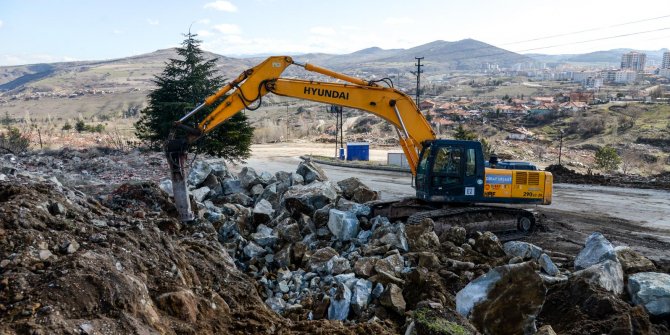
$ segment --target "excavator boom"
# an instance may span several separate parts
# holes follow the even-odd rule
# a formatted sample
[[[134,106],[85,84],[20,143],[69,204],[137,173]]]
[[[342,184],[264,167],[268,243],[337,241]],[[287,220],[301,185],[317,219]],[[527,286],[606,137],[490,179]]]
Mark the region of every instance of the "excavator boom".
[[[184,173],[184,164],[188,147],[243,109],[254,110],[260,107],[262,98],[269,93],[284,96],[353,108],[369,112],[387,121],[395,127],[409,166],[416,182],[417,198],[433,206],[438,205],[438,210],[429,213],[435,220],[465,213],[498,212],[519,220],[522,230],[528,231],[534,221],[523,211],[513,213],[509,209],[493,207],[478,208],[456,211],[444,211],[440,208],[452,204],[498,203],[509,204],[551,204],[553,179],[550,173],[495,169],[485,168],[482,146],[478,141],[438,140],[429,123],[410,97],[395,88],[379,85],[377,81],[367,81],[313,65],[294,62],[289,56],[274,56],[245,71],[234,80],[206,99],[203,103],[176,122],[166,146],[166,152],[171,169],[175,203],[184,222],[193,220]],[[332,79],[328,81],[303,80],[280,77],[291,64]],[[201,109],[215,104],[214,110],[193,128],[184,123]],[[186,130],[186,135],[180,138],[176,137],[177,129]],[[375,209],[383,209],[377,205]]]
[[[193,220],[186,184],[183,164],[186,160],[186,149],[198,139],[208,134],[232,116],[245,109],[256,109],[255,104],[259,104],[262,97],[271,92],[278,95],[349,107],[367,111],[380,117],[394,125],[399,136],[399,142],[407,158],[411,171],[415,175],[420,153],[424,142],[434,140],[436,136],[429,124],[409,96],[391,87],[383,87],[374,82],[367,81],[313,65],[294,62],[292,58],[287,56],[276,56],[268,58],[258,65],[243,72],[235,79],[210,96],[200,105],[176,122],[166,146],[166,152],[171,169],[175,201],[183,222]],[[339,82],[323,82],[281,78],[280,75],[291,65],[298,65],[309,71],[321,74]],[[217,104],[215,109],[194,128],[189,127],[183,123],[204,107]],[[187,130],[186,138],[175,138],[176,129]]]

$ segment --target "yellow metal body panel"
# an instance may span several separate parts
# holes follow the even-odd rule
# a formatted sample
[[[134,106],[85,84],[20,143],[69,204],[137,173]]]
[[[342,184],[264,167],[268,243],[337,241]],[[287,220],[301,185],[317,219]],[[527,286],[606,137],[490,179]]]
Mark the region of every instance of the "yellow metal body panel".
[[[512,170],[485,168],[485,174],[484,191],[483,196],[491,198],[512,199],[532,199],[541,200],[543,204],[550,204],[553,192],[553,177],[550,172],[527,170]]]

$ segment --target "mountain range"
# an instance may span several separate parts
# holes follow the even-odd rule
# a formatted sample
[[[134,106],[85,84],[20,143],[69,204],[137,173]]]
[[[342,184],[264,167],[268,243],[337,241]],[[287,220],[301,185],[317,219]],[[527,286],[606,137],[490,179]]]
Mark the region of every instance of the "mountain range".
[[[451,71],[469,71],[478,69],[487,64],[496,64],[503,68],[510,67],[522,63],[608,63],[614,65],[620,62],[621,54],[632,49],[618,49],[582,54],[554,55],[530,54],[517,54],[471,38],[453,42],[439,40],[407,49],[384,49],[373,47],[342,55],[319,53],[293,55],[294,59],[300,62],[309,62],[341,72],[365,77],[380,76],[415,70],[415,57],[419,56],[423,57],[424,73],[428,75],[447,73]],[[23,90],[49,92],[63,90],[143,88],[151,87],[154,76],[160,74],[168,59],[178,57],[174,49],[164,49],[150,53],[118,59],[99,61],[85,61],[0,67],[0,91],[11,91],[18,92]],[[235,77],[245,69],[253,66],[266,57],[233,58],[207,52],[205,57],[218,59],[217,66],[224,77],[230,78]],[[668,49],[653,51],[646,51],[649,60],[659,62],[663,52]],[[297,71],[288,71],[290,75],[299,75]]]

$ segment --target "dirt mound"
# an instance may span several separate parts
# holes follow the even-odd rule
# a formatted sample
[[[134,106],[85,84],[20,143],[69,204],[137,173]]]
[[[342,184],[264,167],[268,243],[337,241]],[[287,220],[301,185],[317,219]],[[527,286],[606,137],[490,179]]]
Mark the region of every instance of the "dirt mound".
[[[151,328],[168,333],[226,332],[235,329],[258,331],[269,325],[280,326],[284,323],[253,294],[254,288],[235,268],[227,254],[210,239],[187,236],[169,237],[158,228],[157,220],[174,220],[164,216],[140,221],[109,209],[88,198],[66,190],[62,193],[52,184],[27,182],[20,185],[3,183],[0,207],[1,250],[3,263],[0,291],[3,331],[14,332],[61,333],[78,329],[109,333],[151,332]]]
[[[601,175],[595,174],[581,174],[573,170],[569,169],[562,165],[549,165],[545,170],[552,173],[555,183],[587,184],[608,185],[610,181],[607,177]]]
[[[670,189],[670,172],[664,172],[660,174],[648,177],[628,175],[622,175],[618,174],[606,176],[598,174],[581,174],[562,165],[550,165],[545,170],[552,173],[555,183],[585,184],[609,186],[657,189]]]
[[[616,296],[581,279],[572,279],[567,282],[555,285],[549,288],[546,301],[538,318],[538,322],[542,324],[549,324],[559,334],[663,334],[667,334],[668,330],[664,325],[651,323],[649,317],[641,306],[633,307]]]
[[[24,333],[43,334],[80,332],[111,334],[155,332],[189,334],[222,333],[257,333],[283,329],[287,332],[315,332],[319,330],[342,334],[355,332],[388,333],[382,325],[361,325],[351,328],[335,322],[293,323],[270,310],[258,296],[254,282],[236,269],[232,260],[216,240],[216,231],[207,223],[169,234],[164,230],[166,226],[177,227],[179,223],[164,211],[170,209],[163,192],[151,184],[124,185],[101,203],[80,193],[61,188],[55,184],[24,180],[0,183],[0,329],[0,333]],[[162,210],[154,215],[139,219],[137,213],[144,208]]]

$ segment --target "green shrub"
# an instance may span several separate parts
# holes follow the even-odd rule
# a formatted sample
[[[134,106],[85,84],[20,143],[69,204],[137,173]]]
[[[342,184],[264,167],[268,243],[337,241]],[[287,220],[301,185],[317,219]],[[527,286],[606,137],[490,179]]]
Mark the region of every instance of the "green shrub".
[[[20,129],[13,127],[9,127],[6,133],[0,133],[0,148],[10,152],[11,153],[16,154],[27,151],[28,147],[29,149],[30,142],[29,138],[25,135],[21,133]]]

